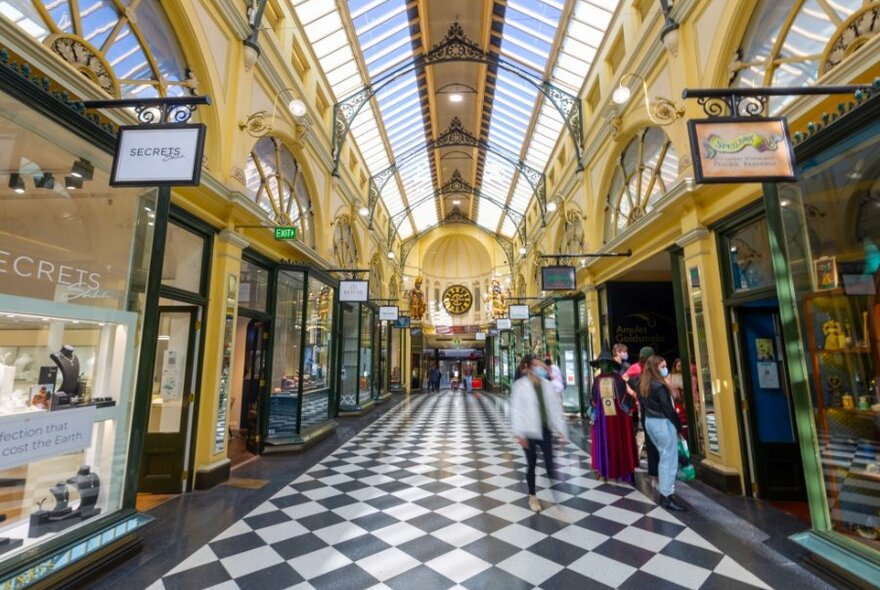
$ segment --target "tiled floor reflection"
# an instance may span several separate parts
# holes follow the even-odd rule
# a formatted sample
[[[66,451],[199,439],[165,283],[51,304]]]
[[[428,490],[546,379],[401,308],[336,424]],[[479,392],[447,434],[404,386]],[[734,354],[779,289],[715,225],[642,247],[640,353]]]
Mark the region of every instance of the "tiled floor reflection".
[[[492,397],[470,398],[444,393],[419,398],[392,411],[163,576],[151,589],[344,589],[391,588],[397,590],[469,589],[680,588],[770,588],[766,584],[632,487],[598,482],[589,472],[589,457],[571,444],[560,453],[560,481],[539,494],[547,509],[536,515],[528,510],[523,479],[524,459]]]

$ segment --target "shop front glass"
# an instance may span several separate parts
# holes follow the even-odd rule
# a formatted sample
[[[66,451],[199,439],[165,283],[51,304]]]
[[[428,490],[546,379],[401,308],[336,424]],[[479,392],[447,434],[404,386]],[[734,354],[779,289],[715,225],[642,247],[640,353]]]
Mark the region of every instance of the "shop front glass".
[[[363,404],[368,402],[374,398],[373,393],[374,371],[373,353],[375,341],[373,337],[374,333],[374,321],[375,311],[366,305],[362,305],[361,310],[360,333],[359,345],[360,349],[359,354],[359,362],[360,366],[358,374],[359,399],[359,403]]]
[[[330,377],[332,373],[332,342],[333,308],[335,289],[312,275],[308,281],[308,294],[305,327],[305,339],[303,391],[301,429],[302,433],[326,422],[331,418],[331,396]]]
[[[545,349],[543,342],[544,336],[543,332],[542,319],[542,315],[534,315],[529,318],[530,346],[529,353],[537,355],[542,355]]]
[[[582,395],[586,404],[590,394],[592,385],[592,369],[589,363],[593,359],[592,350],[592,343],[588,327],[589,321],[586,300],[582,299],[578,301],[578,335],[580,355],[581,385]]]
[[[577,301],[573,299],[555,301],[554,307],[556,308],[555,315],[556,335],[555,352],[551,357],[560,370],[564,386],[563,395],[563,406],[566,412],[581,412],[580,396],[581,392],[577,365],[578,361],[578,334]]]
[[[880,551],[880,365],[880,240],[880,124],[874,124],[811,159],[798,174],[799,183],[780,186],[778,193],[786,257],[775,271],[790,275],[796,295],[796,317],[805,357],[812,414],[816,430],[815,450],[820,459],[826,500],[825,507],[833,530]]]
[[[271,387],[270,388],[268,426],[266,440],[270,443],[294,437],[297,433],[297,412],[301,375],[302,351],[302,326],[305,280],[304,273],[299,271],[283,270],[278,272],[275,300],[275,321]]]
[[[122,509],[126,473],[138,467],[128,465],[134,389],[144,298],[142,290],[149,269],[156,210],[156,190],[110,188],[107,169],[110,159],[84,139],[75,136],[5,94],[0,93],[0,171],[0,201],[0,480],[4,492],[0,510],[0,561],[5,561],[59,536],[71,533]],[[95,169],[77,181],[63,181],[73,162],[92,161]]]
[[[339,385],[340,395],[340,411],[352,411],[358,408],[358,358],[359,346],[358,342],[359,332],[359,303],[354,303],[340,303],[342,328],[341,327],[342,349],[340,379]]]

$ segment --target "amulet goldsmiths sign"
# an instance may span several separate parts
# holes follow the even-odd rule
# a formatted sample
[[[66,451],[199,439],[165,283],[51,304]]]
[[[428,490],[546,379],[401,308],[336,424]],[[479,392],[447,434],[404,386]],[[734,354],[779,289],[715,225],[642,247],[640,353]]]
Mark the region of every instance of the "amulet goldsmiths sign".
[[[696,183],[780,182],[796,180],[794,155],[785,117],[771,118],[717,118],[688,121],[688,126]]]
[[[206,128],[204,124],[158,124],[156,125],[130,126],[120,126],[110,181],[110,186],[197,186],[200,182]]]

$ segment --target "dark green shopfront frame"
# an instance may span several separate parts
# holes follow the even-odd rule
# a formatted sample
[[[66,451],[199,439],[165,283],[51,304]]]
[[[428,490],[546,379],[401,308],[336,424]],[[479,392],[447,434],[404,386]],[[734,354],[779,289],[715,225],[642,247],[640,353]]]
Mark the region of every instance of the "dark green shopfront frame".
[[[770,235],[770,243],[788,360],[789,377],[793,393],[796,425],[805,474],[807,495],[812,522],[812,530],[794,535],[792,539],[806,548],[820,561],[849,576],[856,577],[874,586],[880,579],[880,554],[863,545],[832,530],[823,481],[823,472],[815,444],[816,434],[806,366],[807,360],[797,322],[795,288],[789,272],[784,240],[783,224],[777,185],[764,184],[764,199]],[[880,97],[874,97],[835,122],[806,139],[795,148],[796,161],[802,162],[820,155],[848,138],[861,133],[871,126],[880,134]]]
[[[149,395],[138,397],[139,392],[148,391],[155,358],[155,346],[145,346],[140,348],[131,431],[121,508],[115,512],[99,517],[68,534],[62,534],[5,561],[0,568],[0,586],[12,589],[23,588],[33,584],[49,585],[62,578],[71,584],[89,579],[93,572],[111,564],[123,554],[138,549],[140,542],[133,533],[151,521],[151,517],[137,513],[135,506],[139,466],[150,403]],[[0,87],[4,93],[25,104],[48,120],[61,126],[108,154],[114,154],[117,137],[106,127],[70,106],[67,95],[51,92],[48,79],[39,79],[22,65],[13,63],[8,54],[0,47]],[[145,306],[141,342],[155,342],[158,334],[158,316],[159,290],[171,200],[170,187],[158,188],[151,259],[160,263],[151,264],[148,277],[132,277],[133,290],[144,293]]]
[[[559,363],[559,311],[557,307],[554,311],[554,329],[556,333],[555,344],[557,350],[551,351],[546,349],[546,342],[547,321],[545,310],[551,306],[555,306],[560,302],[570,302],[573,307],[572,312],[574,323],[575,375],[576,385],[578,389],[578,406],[577,410],[581,416],[586,416],[587,410],[586,398],[589,393],[584,391],[584,368],[581,361],[583,340],[580,333],[585,327],[581,326],[577,306],[580,301],[584,299],[584,294],[576,294],[551,298],[540,305],[540,312],[542,319],[542,342],[544,347],[543,354],[557,354],[554,363]]]

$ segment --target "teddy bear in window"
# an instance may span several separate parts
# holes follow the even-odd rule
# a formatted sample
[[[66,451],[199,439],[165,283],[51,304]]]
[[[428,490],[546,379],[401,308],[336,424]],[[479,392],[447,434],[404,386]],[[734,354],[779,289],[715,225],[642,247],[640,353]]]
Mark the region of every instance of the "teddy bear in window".
[[[845,348],[845,336],[843,333],[840,322],[833,320],[828,320],[823,323],[822,330],[825,337],[824,346],[824,350],[841,350]]]

